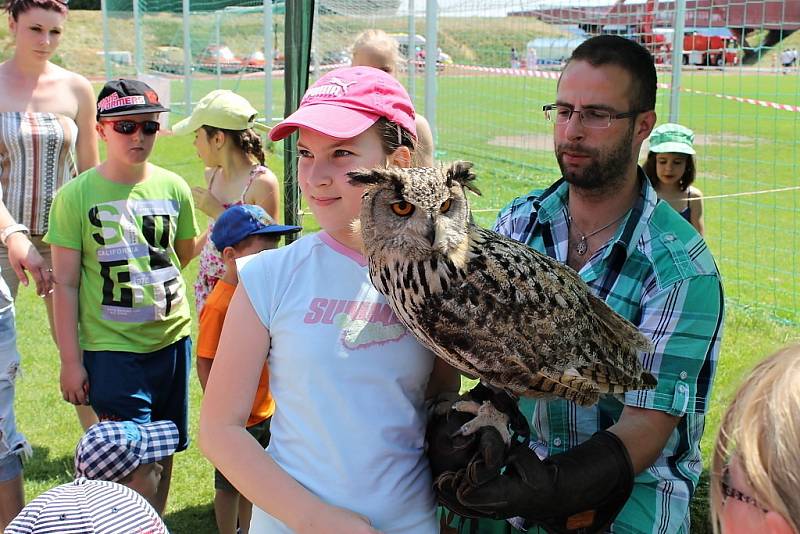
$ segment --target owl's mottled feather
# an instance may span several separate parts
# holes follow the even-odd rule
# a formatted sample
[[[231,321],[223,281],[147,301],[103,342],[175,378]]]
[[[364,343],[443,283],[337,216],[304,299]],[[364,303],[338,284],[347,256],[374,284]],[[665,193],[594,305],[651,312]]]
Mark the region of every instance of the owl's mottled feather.
[[[595,403],[601,393],[615,393],[653,387],[656,379],[643,370],[637,352],[651,349],[648,338],[596,297],[573,269],[514,240],[473,224],[464,189],[474,189],[470,163],[457,162],[448,169],[380,169],[350,173],[352,182],[366,184],[361,215],[361,230],[373,285],[386,296],[397,316],[422,343],[457,369],[511,393],[528,397],[558,396],[586,406]],[[410,215],[405,215],[409,204],[414,205]]]

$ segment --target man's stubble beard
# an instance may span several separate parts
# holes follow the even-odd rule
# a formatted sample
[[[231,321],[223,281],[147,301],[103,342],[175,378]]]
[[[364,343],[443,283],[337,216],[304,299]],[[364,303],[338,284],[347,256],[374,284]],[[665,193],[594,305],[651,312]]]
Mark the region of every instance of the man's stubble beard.
[[[605,155],[596,149],[589,149],[579,144],[571,144],[565,143],[556,147],[556,157],[563,176],[566,182],[590,196],[599,197],[614,193],[619,190],[626,180],[626,173],[633,154],[631,145],[634,129],[632,123],[622,140]],[[588,155],[592,158],[592,163],[581,172],[566,171],[562,158],[563,150],[571,150]]]

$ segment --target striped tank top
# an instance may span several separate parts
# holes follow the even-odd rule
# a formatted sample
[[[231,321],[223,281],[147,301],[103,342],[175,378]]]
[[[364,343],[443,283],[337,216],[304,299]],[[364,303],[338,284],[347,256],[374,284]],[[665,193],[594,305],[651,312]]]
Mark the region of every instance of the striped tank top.
[[[4,203],[16,221],[27,226],[33,235],[43,235],[47,232],[50,207],[56,191],[67,181],[77,175],[74,153],[78,130],[76,123],[69,117],[55,113],[39,112],[0,112],[0,184],[2,188]]]

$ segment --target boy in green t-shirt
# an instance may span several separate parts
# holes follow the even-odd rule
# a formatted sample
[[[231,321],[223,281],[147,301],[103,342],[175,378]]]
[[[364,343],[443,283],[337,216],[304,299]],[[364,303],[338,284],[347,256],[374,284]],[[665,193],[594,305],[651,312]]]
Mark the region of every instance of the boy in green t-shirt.
[[[179,452],[188,446],[188,381],[191,359],[190,312],[180,268],[191,259],[199,229],[195,220],[190,187],[177,175],[147,162],[159,130],[158,113],[170,111],[159,103],[157,93],[140,81],[119,79],[108,82],[101,91],[97,103],[97,132],[107,147],[107,159],[63,186],[54,198],[45,241],[51,244],[55,284],[54,303],[56,331],[61,360],[61,388],[64,399],[74,404],[91,404],[100,420],[130,420],[139,424],[165,419],[173,421],[180,431]],[[162,461],[163,472],[153,507],[163,514],[171,478],[172,455]]]

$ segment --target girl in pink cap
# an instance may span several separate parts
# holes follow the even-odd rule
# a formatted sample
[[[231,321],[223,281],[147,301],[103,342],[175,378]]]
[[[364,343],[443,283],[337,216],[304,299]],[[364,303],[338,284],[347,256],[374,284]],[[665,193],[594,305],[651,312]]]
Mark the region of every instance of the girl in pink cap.
[[[269,534],[296,532],[426,534],[439,533],[429,467],[424,452],[426,397],[458,389],[459,374],[421,346],[400,323],[370,281],[359,235],[352,230],[361,205],[361,188],[349,184],[346,173],[357,168],[410,165],[416,139],[413,105],[403,87],[391,75],[368,66],[334,70],[318,80],[306,93],[297,111],[271,130],[270,137],[277,141],[298,130],[298,177],[302,193],[322,230],[285,247],[245,258],[238,263],[240,283],[233,298],[223,332],[201,411],[200,445],[205,454],[254,505],[250,533]],[[270,387],[276,403],[267,455],[244,428],[265,356],[270,367]]]

